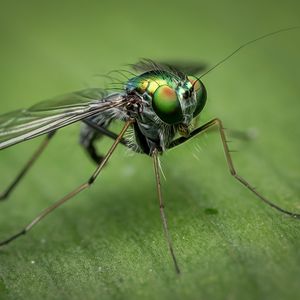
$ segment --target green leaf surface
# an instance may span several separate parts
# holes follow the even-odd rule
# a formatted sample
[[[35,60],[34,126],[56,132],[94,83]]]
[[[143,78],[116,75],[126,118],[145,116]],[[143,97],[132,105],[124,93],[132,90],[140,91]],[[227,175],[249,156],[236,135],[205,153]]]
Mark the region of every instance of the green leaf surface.
[[[268,207],[230,176],[217,132],[210,132],[164,154],[161,158],[162,167],[166,178],[163,182],[163,193],[171,236],[182,274],[176,276],[163,234],[151,159],[143,155],[132,155],[121,146],[117,149],[104,171],[91,189],[85,191],[50,215],[26,236],[0,249],[0,299],[270,299],[298,299],[300,292],[300,222],[279,213]],[[30,0],[3,2],[0,13],[1,114],[13,110],[30,106],[38,101],[93,85],[102,86],[104,81],[94,74],[103,74],[144,57],[166,61],[197,61],[211,66],[243,43],[266,33],[290,26],[299,25],[300,6],[297,1],[286,1],[277,4],[273,1],[223,1],[149,2],[56,1],[43,2]],[[300,29],[264,39],[246,48],[203,79],[208,92],[208,101],[200,120],[201,124],[216,116],[222,119],[226,128],[246,132],[254,132],[256,137],[247,141],[230,137],[230,148],[239,151],[232,154],[237,170],[264,195],[284,208],[300,212],[300,130],[298,122],[300,115]],[[0,204],[0,240],[16,232],[40,211],[86,180],[95,168],[78,144],[79,123],[59,131],[44,154],[8,200]],[[0,152],[0,187],[3,191],[43,139],[39,138],[4,150]],[[111,144],[111,140],[103,140],[98,145],[103,153]]]

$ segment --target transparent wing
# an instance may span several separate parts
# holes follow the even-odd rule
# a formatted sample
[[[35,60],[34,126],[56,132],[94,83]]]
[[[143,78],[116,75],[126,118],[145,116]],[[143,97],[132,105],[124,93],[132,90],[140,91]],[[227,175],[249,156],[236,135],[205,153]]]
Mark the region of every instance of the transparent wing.
[[[132,69],[136,71],[141,72],[145,72],[160,69],[168,71],[169,70],[174,71],[178,71],[186,75],[195,75],[199,74],[203,72],[207,69],[207,65],[202,63],[196,62],[187,61],[185,62],[183,61],[179,62],[171,61],[159,62],[153,61],[149,59],[143,59],[141,60],[135,64],[131,65]]]
[[[125,95],[118,93],[108,95],[104,90],[93,88],[95,89],[88,89],[68,94],[44,101],[33,106],[28,109],[25,109],[11,112],[0,116],[0,150],[15,144],[38,136],[55,130],[75,122],[102,112],[112,108],[121,107],[125,107],[127,103]]]

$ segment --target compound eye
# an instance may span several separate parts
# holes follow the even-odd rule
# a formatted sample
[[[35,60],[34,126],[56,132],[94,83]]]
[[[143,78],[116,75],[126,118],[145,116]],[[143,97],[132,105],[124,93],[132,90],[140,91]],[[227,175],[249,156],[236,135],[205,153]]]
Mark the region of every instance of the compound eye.
[[[158,87],[154,93],[152,101],[152,105],[153,109],[160,119],[164,122],[168,124],[173,124],[180,123],[183,118],[182,110],[177,96],[176,91],[167,85],[163,85]]]
[[[207,96],[207,92],[205,87],[201,81],[197,78],[193,76],[188,76],[188,78],[191,83],[193,88],[193,92],[197,93],[196,94],[196,100],[197,102],[193,115],[195,117],[201,112],[204,107],[206,103]]]

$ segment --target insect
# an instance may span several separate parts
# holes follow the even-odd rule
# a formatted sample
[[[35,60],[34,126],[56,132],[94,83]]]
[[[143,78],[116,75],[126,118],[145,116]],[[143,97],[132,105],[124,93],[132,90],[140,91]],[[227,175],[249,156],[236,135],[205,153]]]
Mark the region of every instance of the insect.
[[[278,206],[256,191],[253,186],[236,172],[228,147],[222,122],[219,118],[215,118],[192,131],[191,126],[193,119],[199,115],[205,106],[207,98],[207,91],[201,79],[244,47],[259,40],[281,32],[298,28],[294,27],[276,31],[260,37],[244,44],[197,78],[197,73],[204,71],[202,65],[187,66],[177,66],[173,64],[161,64],[145,59],[132,67],[140,73],[128,79],[122,91],[109,92],[105,90],[96,88],[79,91],[36,104],[28,109],[15,111],[0,116],[0,150],[45,134],[45,139],[19,174],[0,197],[1,201],[6,199],[43,151],[58,129],[82,120],[84,124],[80,134],[80,142],[97,166],[94,172],[87,181],[44,210],[18,233],[0,242],[0,246],[7,244],[28,232],[47,215],[73,197],[93,184],[118,145],[122,144],[135,152],[145,154],[151,157],[153,161],[160,211],[164,232],[170,253],[177,273],[181,272],[174,252],[165,214],[161,190],[159,156],[169,149],[176,147],[199,135],[213,127],[218,128],[226,159],[231,175],[253,193],[259,199],[275,209],[292,217],[300,218],[300,214],[288,211]],[[104,157],[97,152],[95,141],[102,136],[107,136],[114,140],[113,144]],[[120,120],[124,122],[122,130],[117,134],[109,129],[109,125],[115,120]],[[130,127],[134,133],[134,141],[127,140],[123,135]]]

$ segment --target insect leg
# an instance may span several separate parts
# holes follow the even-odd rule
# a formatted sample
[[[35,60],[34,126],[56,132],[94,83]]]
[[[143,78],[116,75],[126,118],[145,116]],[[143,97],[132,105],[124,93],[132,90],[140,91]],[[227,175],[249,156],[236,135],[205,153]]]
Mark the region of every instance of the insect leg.
[[[261,200],[273,208],[279,211],[292,217],[300,219],[300,214],[289,211],[282,208],[275,204],[265,197],[258,192],[251,184],[238,174],[234,166],[230,153],[227,143],[225,134],[221,119],[215,118],[198,128],[191,132],[190,137],[181,137],[175,140],[170,144],[169,148],[172,148],[183,143],[193,137],[215,126],[218,128],[220,135],[226,159],[231,175],[253,193]]]
[[[20,181],[26,174],[31,167],[37,159],[42,153],[55,133],[55,131],[53,131],[48,134],[45,139],[39,147],[34,153],[30,159],[22,169],[17,176],[12,182],[6,189],[3,193],[0,194],[0,201],[6,200],[10,194],[14,189]]]
[[[38,223],[45,217],[57,208],[82,191],[91,186],[97,177],[104,166],[111,156],[122,137],[132,122],[131,120],[126,122],[122,130],[107,153],[102,161],[98,166],[92,175],[88,180],[88,181],[84,183],[62,198],[49,207],[44,210],[39,214],[26,226],[22,230],[16,234],[7,239],[0,242],[0,246],[7,244],[19,237],[25,234],[29,231]]]
[[[160,175],[158,157],[158,151],[155,149],[152,154],[153,158],[154,168],[156,180],[157,192],[159,201],[160,213],[163,225],[164,232],[165,236],[169,249],[172,258],[174,263],[175,269],[178,274],[180,274],[180,270],[177,262],[175,254],[173,249],[172,242],[169,232],[168,228],[167,221],[164,211],[164,207],[161,190],[161,186]]]
[[[108,137],[114,140],[119,136],[115,133],[106,128],[109,124],[103,124],[100,125],[90,119],[83,120],[83,121],[87,126],[82,129],[80,136],[80,143],[87,152],[91,159],[97,164],[101,163],[104,157],[97,152],[95,144],[96,140],[98,140],[103,135]],[[120,143],[128,147],[129,147],[129,142],[122,138],[120,141]]]

